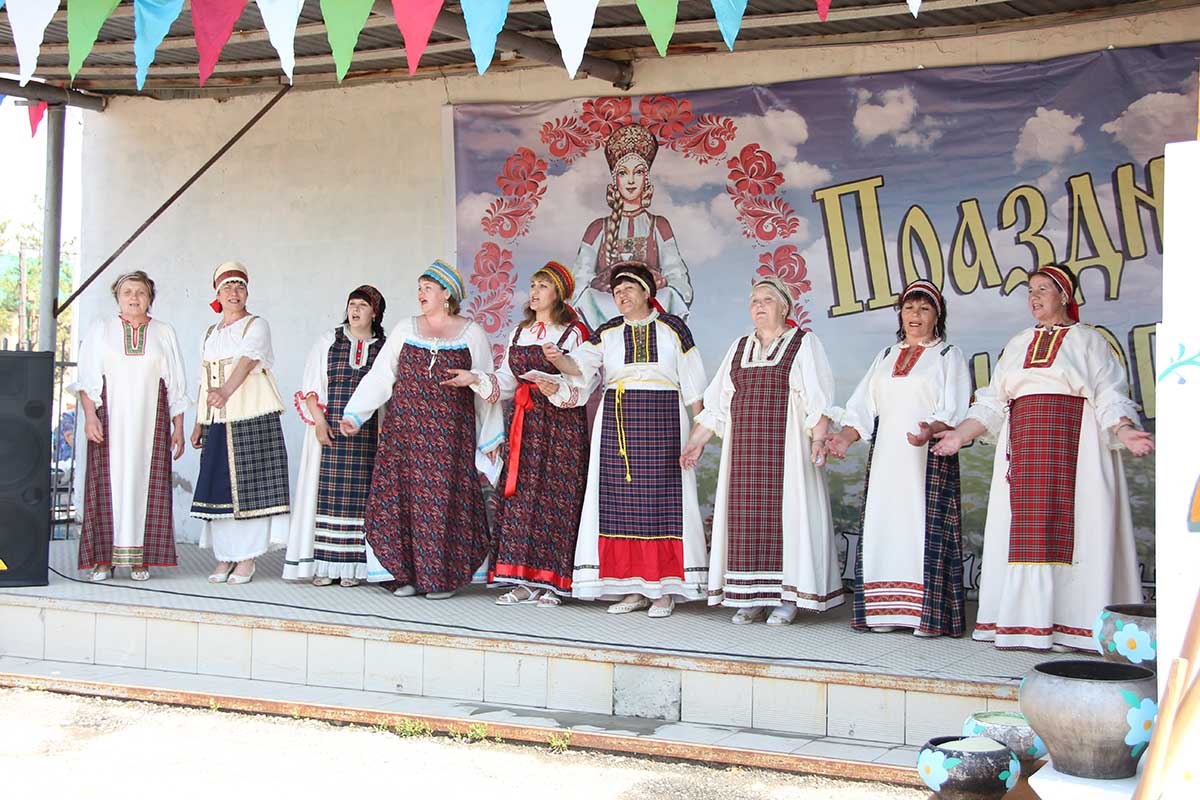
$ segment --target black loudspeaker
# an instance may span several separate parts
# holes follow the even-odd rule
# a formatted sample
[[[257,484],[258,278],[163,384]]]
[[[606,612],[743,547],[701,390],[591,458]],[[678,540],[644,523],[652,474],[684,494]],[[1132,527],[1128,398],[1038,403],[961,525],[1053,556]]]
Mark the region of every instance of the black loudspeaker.
[[[0,587],[47,585],[49,536],[51,527],[50,454],[54,353],[0,351]]]

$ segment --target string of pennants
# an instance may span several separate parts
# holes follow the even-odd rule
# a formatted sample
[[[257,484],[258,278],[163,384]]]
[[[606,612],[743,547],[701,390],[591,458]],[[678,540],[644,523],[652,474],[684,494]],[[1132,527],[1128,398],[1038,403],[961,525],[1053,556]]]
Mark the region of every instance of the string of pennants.
[[[250,0],[191,0],[190,9],[199,60],[199,82],[202,87],[214,70],[222,49]],[[44,33],[58,9],[61,0],[0,0],[0,10],[6,7],[18,56],[20,84],[25,85],[35,73]],[[159,46],[183,10],[184,0],[133,0],[135,31],[134,49],[136,85],[141,91]],[[552,22],[552,31],[568,71],[573,79],[583,58],[599,0],[544,0]],[[339,81],[348,73],[358,38],[374,5],[373,0],[321,0],[320,5]],[[95,44],[100,29],[121,0],[70,0],[67,9],[69,73],[73,81]],[[497,38],[507,18],[509,0],[461,0],[460,4],[478,72],[484,74],[493,60]],[[410,75],[416,72],[444,0],[391,0],[394,16],[404,39]],[[304,0],[254,0],[285,74],[291,82],[295,60],[294,39]],[[678,0],[635,0],[658,52],[665,57],[676,23]],[[710,0],[718,26],[728,49],[733,50],[748,0]],[[815,0],[820,21],[826,20],[833,0]],[[922,0],[905,0],[914,18]]]

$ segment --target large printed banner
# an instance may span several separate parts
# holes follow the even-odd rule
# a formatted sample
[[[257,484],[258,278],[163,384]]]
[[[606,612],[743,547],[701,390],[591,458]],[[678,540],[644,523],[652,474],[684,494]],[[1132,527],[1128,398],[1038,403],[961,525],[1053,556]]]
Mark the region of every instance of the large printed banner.
[[[984,385],[1007,339],[1032,323],[1024,289],[1028,271],[1045,262],[1065,263],[1081,278],[1081,318],[1104,331],[1129,372],[1131,390],[1150,426],[1155,417],[1153,343],[1162,303],[1163,155],[1164,143],[1195,137],[1198,43],[1085,54],[1038,63],[923,70],[654,96],[586,98],[528,105],[462,105],[453,109],[458,255],[471,295],[467,309],[492,335],[497,348],[522,314],[530,275],[549,258],[573,266],[579,288],[576,304],[592,326],[615,313],[605,293],[610,266],[630,257],[648,261],[659,277],[659,297],[669,310],[686,317],[711,371],[734,339],[752,329],[746,298],[755,275],[776,274],[790,287],[798,322],[822,338],[835,371],[837,401],[843,404],[878,351],[897,339],[896,294],[908,280],[925,276],[947,295],[949,338],[969,355],[976,385]],[[979,553],[994,448],[978,444],[963,453],[966,548]],[[1153,580],[1154,460],[1125,460],[1146,580]],[[858,445],[848,460],[829,468],[836,529],[851,534],[858,525],[865,446]],[[701,500],[711,505],[718,459],[711,451],[700,467]]]

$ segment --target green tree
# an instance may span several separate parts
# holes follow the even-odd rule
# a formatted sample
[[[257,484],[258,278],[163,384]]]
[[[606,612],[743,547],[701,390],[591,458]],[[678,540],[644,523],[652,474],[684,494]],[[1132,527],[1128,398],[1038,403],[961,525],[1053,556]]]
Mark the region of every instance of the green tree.
[[[41,226],[27,223],[18,226],[11,220],[0,220],[0,336],[8,339],[10,346],[18,345],[21,327],[20,315],[24,309],[26,339],[19,344],[22,349],[29,343],[36,345],[40,316],[40,293],[42,237]],[[60,299],[72,290],[75,259],[74,240],[64,243],[61,256],[59,284]],[[60,352],[64,342],[70,347],[73,309],[69,309],[58,321],[58,339]],[[21,282],[22,269],[25,274],[24,301],[22,305]]]

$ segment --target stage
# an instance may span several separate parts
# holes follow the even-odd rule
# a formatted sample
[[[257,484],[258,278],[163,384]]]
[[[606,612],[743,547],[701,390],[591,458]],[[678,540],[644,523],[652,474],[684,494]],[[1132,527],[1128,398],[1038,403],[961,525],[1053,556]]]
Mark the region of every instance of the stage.
[[[739,737],[754,736],[753,763],[807,770],[805,758],[835,763],[873,764],[893,770],[852,776],[909,780],[916,747],[932,736],[958,732],[965,717],[978,710],[1015,709],[1019,679],[1040,661],[1077,655],[1002,651],[967,639],[919,639],[908,633],[872,634],[850,630],[848,605],[823,615],[803,614],[791,626],[733,626],[730,611],[686,603],[667,619],[607,615],[602,604],[569,601],[559,608],[494,605],[498,590],[473,585],[452,599],[396,598],[378,586],[321,587],[281,580],[282,551],[259,558],[255,580],[245,586],[209,585],[211,555],[193,545],[179,545],[180,567],[156,570],[145,584],[122,577],[94,585],[75,569],[76,541],[51,542],[52,579],[47,587],[0,589],[0,671],[6,684],[91,693],[104,686],[121,688],[103,693],[201,705],[203,698],[227,708],[276,711],[269,703],[358,709],[351,722],[378,714],[443,720],[495,720],[528,730],[554,726],[635,738],[646,752],[673,753],[654,741],[703,743],[709,760],[727,760]]]

